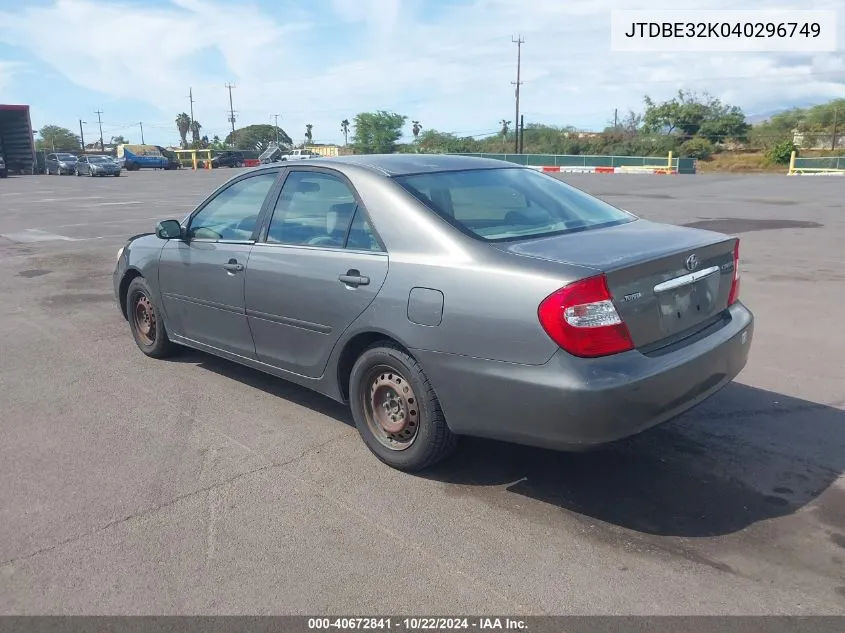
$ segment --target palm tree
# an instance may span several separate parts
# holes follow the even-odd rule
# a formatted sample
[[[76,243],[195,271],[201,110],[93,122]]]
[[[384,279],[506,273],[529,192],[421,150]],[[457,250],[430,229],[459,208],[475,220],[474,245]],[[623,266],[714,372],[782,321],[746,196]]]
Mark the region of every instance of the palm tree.
[[[175,121],[181,138],[181,145],[182,149],[187,149],[187,135],[191,126],[191,117],[186,113],[183,112],[178,114]]]
[[[312,141],[312,137],[313,139],[312,133],[313,125],[311,124],[307,124],[306,127],[306,131],[305,135],[306,141],[309,145]]]
[[[413,124],[412,131],[415,140],[417,139],[419,134],[422,129],[420,122],[415,120],[411,123]]]
[[[500,132],[502,136],[502,142],[504,147],[506,139],[511,123],[512,122],[507,120],[503,119],[500,122],[502,127]]]
[[[348,145],[348,134],[350,123],[348,119],[344,119],[341,123],[341,129],[344,135],[344,145]]]
[[[195,146],[199,145],[200,141],[200,131],[202,126],[197,120],[193,120],[190,127],[192,135],[192,141]]]

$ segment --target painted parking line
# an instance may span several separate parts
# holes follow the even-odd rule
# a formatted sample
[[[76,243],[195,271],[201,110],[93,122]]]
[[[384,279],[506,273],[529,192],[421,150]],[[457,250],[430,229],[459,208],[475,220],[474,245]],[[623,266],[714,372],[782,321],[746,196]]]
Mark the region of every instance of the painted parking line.
[[[80,200],[91,200],[102,199],[104,196],[85,196],[83,197],[73,197],[51,198],[45,198],[37,201],[40,202],[66,202]]]
[[[27,243],[53,241],[80,241],[79,239],[35,229],[27,229],[27,230],[11,233],[2,234],[0,236],[16,243]]]
[[[54,225],[39,227],[33,230],[50,230],[67,228],[116,224],[128,223],[155,220],[161,219],[160,216],[151,216],[153,217],[133,218],[125,218],[101,221],[95,220],[90,222],[58,225]]]
[[[102,207],[100,206],[114,206],[129,205],[144,204],[144,201],[123,201],[119,202],[110,202],[98,203],[90,206]]]

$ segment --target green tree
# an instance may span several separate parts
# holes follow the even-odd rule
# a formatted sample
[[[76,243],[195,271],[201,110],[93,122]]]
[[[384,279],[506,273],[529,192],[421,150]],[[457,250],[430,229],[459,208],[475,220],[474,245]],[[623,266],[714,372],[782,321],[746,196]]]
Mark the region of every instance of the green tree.
[[[694,93],[680,90],[677,96],[661,103],[656,103],[649,96],[645,97],[645,111],[643,115],[643,127],[646,132],[656,133],[677,134],[686,140],[699,134],[712,142],[717,142],[732,138],[742,140],[746,138],[749,128],[742,111],[738,107],[725,104],[718,99],[706,94],[700,96]]]
[[[348,135],[350,124],[349,119],[343,119],[341,122],[341,130],[344,135],[344,146],[348,145]]]
[[[187,135],[190,130],[191,124],[191,118],[187,113],[183,112],[178,114],[175,120],[176,124],[181,140],[181,149],[187,149],[188,145],[187,140]]]
[[[417,142],[419,151],[426,153],[471,153],[481,151],[481,142],[472,137],[459,137],[453,134],[440,132],[436,130],[426,130],[419,135]]]
[[[51,152],[55,151],[74,152],[80,151],[81,145],[80,137],[76,135],[69,129],[54,125],[44,125],[38,132],[38,137],[36,140],[36,149]]]
[[[122,144],[128,144],[129,140],[124,137],[125,136],[119,135],[111,137],[110,144],[116,146]]]
[[[258,124],[252,125],[236,130],[235,135],[240,149],[263,151],[267,147],[270,142],[275,142],[278,134],[279,144],[292,145],[293,142],[291,138],[282,128],[269,124]],[[225,139],[225,145],[231,146],[233,139],[231,132]]]
[[[313,133],[312,135],[313,125],[311,124],[306,124],[306,131],[305,136],[306,142],[307,144],[311,144],[313,139]]]
[[[412,132],[415,140],[417,140],[422,129],[422,126],[418,120],[414,120],[413,122],[412,120]]]
[[[192,144],[193,148],[198,149],[201,143],[200,132],[202,126],[197,120],[193,120],[190,124],[190,129],[192,137]]]
[[[355,131],[353,137],[353,145],[358,153],[391,153],[395,151],[397,142],[402,136],[402,128],[407,120],[407,116],[381,110],[376,112],[365,112],[357,114],[354,119]]]

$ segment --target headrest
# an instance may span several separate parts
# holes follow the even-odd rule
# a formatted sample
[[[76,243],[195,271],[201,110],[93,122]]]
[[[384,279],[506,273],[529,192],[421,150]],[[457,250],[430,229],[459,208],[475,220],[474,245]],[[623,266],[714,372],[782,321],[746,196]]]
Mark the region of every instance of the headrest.
[[[326,224],[326,230],[328,234],[332,234],[338,228],[345,230],[350,217],[355,212],[356,203],[342,203],[333,205],[327,213]]]
[[[450,217],[454,218],[454,210],[451,195],[449,189],[438,189],[432,188],[429,192],[429,197],[437,208],[443,213]]]

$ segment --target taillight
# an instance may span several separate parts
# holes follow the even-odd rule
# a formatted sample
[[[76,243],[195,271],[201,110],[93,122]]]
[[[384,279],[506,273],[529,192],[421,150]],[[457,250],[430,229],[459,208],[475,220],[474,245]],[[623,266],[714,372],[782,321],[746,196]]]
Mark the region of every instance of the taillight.
[[[615,309],[607,285],[606,278],[603,274],[572,283],[554,292],[541,303],[538,309],[538,315],[541,325],[547,333],[558,345],[571,354],[582,357],[600,357],[629,350],[634,347],[628,329]]]
[[[738,238],[735,244],[733,257],[734,259],[734,274],[728,300],[728,306],[732,305],[738,301],[740,288],[740,270],[739,247],[739,240]]]

